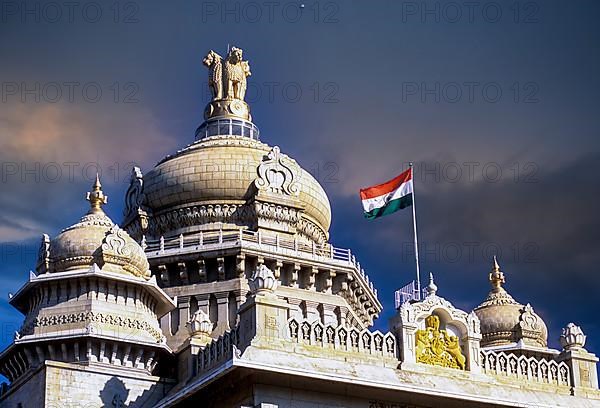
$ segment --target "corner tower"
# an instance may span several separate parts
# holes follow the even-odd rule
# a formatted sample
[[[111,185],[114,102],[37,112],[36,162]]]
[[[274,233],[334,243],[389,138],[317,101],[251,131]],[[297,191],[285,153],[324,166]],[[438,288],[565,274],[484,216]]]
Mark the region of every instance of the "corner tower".
[[[8,378],[11,384],[2,398],[1,406],[67,406],[75,400],[82,406],[107,406],[115,404],[153,405],[172,385],[161,378],[171,372],[171,352],[157,320],[174,308],[174,302],[157,286],[155,278],[150,276],[149,265],[143,250],[132,238],[106,215],[102,208],[107,201],[97,177],[92,189],[86,196],[91,208],[78,222],[64,229],[53,240],[44,234],[39,252],[36,273],[30,272],[29,280],[10,300],[10,304],[26,316],[15,336],[14,342],[0,354],[0,373]]]
[[[213,97],[205,109],[204,121],[195,132],[196,140],[174,154],[166,157],[147,173],[134,169],[126,198],[124,228],[145,247],[153,275],[168,294],[178,297],[178,310],[163,318],[162,325],[170,346],[177,350],[190,338],[185,325],[198,310],[205,312],[212,322],[212,336],[216,337],[235,327],[238,320],[237,312],[249,289],[247,281],[255,270],[263,265],[272,270],[278,283],[277,295],[290,304],[290,316],[363,329],[371,325],[382,309],[375,290],[350,250],[337,248],[328,243],[332,209],[325,191],[313,176],[279,148],[259,141],[259,129],[251,120],[250,108],[244,100],[247,78],[250,74],[250,66],[241,49],[232,47],[225,58],[211,50],[202,61],[209,70],[209,85]]]

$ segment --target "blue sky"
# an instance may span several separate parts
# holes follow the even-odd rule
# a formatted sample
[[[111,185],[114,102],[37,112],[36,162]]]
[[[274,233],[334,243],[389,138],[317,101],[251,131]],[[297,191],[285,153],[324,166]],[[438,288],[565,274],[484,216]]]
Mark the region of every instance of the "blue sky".
[[[434,272],[440,294],[467,311],[481,303],[490,288],[487,279],[493,253],[497,253],[511,294],[522,303],[530,303],[548,324],[550,346],[557,347],[560,328],[573,320],[588,334],[588,350],[600,352],[600,334],[595,297],[599,292],[600,220],[595,203],[600,191],[596,175],[600,169],[598,95],[600,90],[599,5],[592,1],[564,2],[514,1],[459,3],[430,1],[316,2],[274,2],[272,8],[261,2],[76,2],[72,10],[42,2],[12,3],[0,10],[0,190],[0,261],[2,345],[8,344],[22,317],[7,304],[7,292],[16,291],[33,268],[40,233],[55,234],[78,219],[87,206],[83,198],[99,166],[109,201],[107,212],[118,223],[121,219],[123,198],[132,162],[149,171],[161,158],[193,141],[208,95],[202,58],[210,48],[225,55],[228,43],[242,48],[252,67],[248,97],[262,140],[292,156],[321,182],[330,197],[333,216],[330,239],[336,246],[352,248],[375,283],[385,310],[375,327],[384,329],[393,311],[393,290],[414,278],[410,210],[375,221],[364,220],[358,196],[359,188],[387,180],[406,168],[408,161],[416,162],[416,197],[423,272]]]

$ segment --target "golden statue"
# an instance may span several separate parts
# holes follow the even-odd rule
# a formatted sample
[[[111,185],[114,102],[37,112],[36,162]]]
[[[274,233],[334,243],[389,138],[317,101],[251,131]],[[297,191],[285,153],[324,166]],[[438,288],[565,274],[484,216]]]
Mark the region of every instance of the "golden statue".
[[[416,358],[417,362],[451,368],[465,369],[466,358],[462,353],[460,347],[459,342],[457,337],[449,334],[446,330],[439,330],[440,322],[439,317],[435,315],[430,315],[425,319],[426,329],[421,329],[416,331]]]
[[[203,64],[208,68],[209,72],[208,85],[211,91],[213,97],[211,101],[208,105],[205,112],[205,119],[220,117],[233,117],[251,120],[250,112],[248,106],[244,101],[247,88],[247,77],[251,75],[249,62],[243,60],[243,50],[233,46],[228,52],[227,56],[224,60],[219,54],[212,50],[203,58]]]
[[[247,87],[245,78],[251,75],[250,69],[248,61],[243,61],[243,51],[237,47],[232,47],[225,61],[223,74],[226,86],[226,97],[229,98],[244,100]]]
[[[221,56],[211,49],[203,60],[203,64],[208,67],[209,71],[209,75],[208,84],[213,96],[213,100],[219,99],[223,99],[223,61]]]

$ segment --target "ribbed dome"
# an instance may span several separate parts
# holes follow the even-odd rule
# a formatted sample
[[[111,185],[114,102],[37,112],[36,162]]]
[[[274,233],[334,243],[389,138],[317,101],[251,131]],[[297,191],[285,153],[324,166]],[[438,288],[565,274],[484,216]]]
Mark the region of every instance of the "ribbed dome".
[[[241,205],[251,200],[256,193],[255,182],[259,176],[259,167],[274,149],[262,142],[246,137],[228,135],[208,137],[197,141],[173,155],[166,158],[152,170],[143,176],[144,190],[144,205],[151,210],[154,215],[160,215],[174,210],[204,205],[221,208],[229,206],[235,209],[235,205]],[[328,198],[324,190],[312,175],[298,165],[296,161],[281,153],[279,160],[283,166],[289,168],[294,180],[294,185],[298,190],[297,198],[303,210],[301,217],[318,227],[326,237],[331,221],[331,210]],[[273,172],[275,178],[279,176]]]
[[[513,344],[522,340],[524,344],[539,347],[547,347],[547,327],[541,318],[534,312],[532,307],[528,304],[524,306],[516,301],[502,286],[505,281],[503,273],[500,268],[494,256],[494,265],[489,278],[492,285],[492,289],[485,300],[474,310],[480,321],[482,337],[481,347],[499,346]]]
[[[123,230],[116,225],[101,209],[101,205],[106,202],[106,198],[102,192],[98,178],[92,192],[88,193],[88,199],[92,205],[90,211],[75,224],[63,230],[53,239],[49,241],[47,251],[43,246],[40,255],[40,264],[44,264],[44,257],[47,257],[47,272],[61,272],[89,267],[96,264],[104,270],[119,273],[127,273],[137,276],[146,277],[150,276],[148,261],[142,248]]]

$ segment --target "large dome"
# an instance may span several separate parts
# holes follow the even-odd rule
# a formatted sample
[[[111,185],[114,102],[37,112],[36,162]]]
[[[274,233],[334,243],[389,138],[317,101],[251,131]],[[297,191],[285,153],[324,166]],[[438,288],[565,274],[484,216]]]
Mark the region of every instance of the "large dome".
[[[219,228],[237,228],[241,226],[255,227],[245,222],[243,212],[256,197],[261,185],[261,167],[265,184],[270,179],[272,184],[280,183],[282,195],[270,199],[274,207],[298,207],[298,225],[301,233],[318,241],[326,240],[331,220],[331,209],[327,195],[315,178],[288,156],[280,153],[278,147],[273,148],[266,144],[248,137],[227,135],[206,137],[197,141],[162,161],[152,170],[143,176],[143,206],[151,211],[156,226],[162,226],[156,233],[172,235],[194,231],[194,227],[210,225],[210,213],[224,212],[225,216],[219,219]],[[174,212],[180,220],[184,213],[188,218],[195,218],[196,222],[176,222]],[[287,200],[284,189],[286,181],[290,186],[288,193],[293,202]],[[277,168],[268,164],[276,161]],[[253,207],[249,212],[257,212]]]
[[[246,78],[250,73],[248,61],[244,61],[242,50],[233,46],[225,59],[211,50],[202,62],[209,68],[209,87],[213,97],[205,109],[204,121],[195,132],[196,141],[158,163],[155,168],[144,175],[138,167],[134,169],[126,197],[123,226],[137,241],[147,237],[152,240],[185,236],[202,238],[204,232],[227,231],[247,231],[279,236],[306,244],[323,244],[327,242],[331,218],[331,209],[327,195],[317,180],[276,146],[272,147],[259,141],[259,128],[251,121],[250,106],[245,102]]]
[[[95,264],[106,271],[129,274],[142,277],[150,277],[149,265],[143,249],[122,229],[117,226],[101,209],[101,205],[106,202],[106,197],[102,194],[100,182],[97,178],[93,190],[87,195],[91,205],[91,210],[75,224],[63,230],[54,238],[50,241],[45,235],[40,252],[38,267],[38,272],[62,272],[87,268]]]
[[[505,281],[495,257],[494,264],[489,278],[492,285],[492,289],[485,300],[474,310],[480,321],[482,337],[481,346],[485,347],[511,345],[521,341],[526,345],[537,347],[547,347],[547,327],[541,318],[537,315],[529,304],[523,305],[517,302],[502,286]]]

